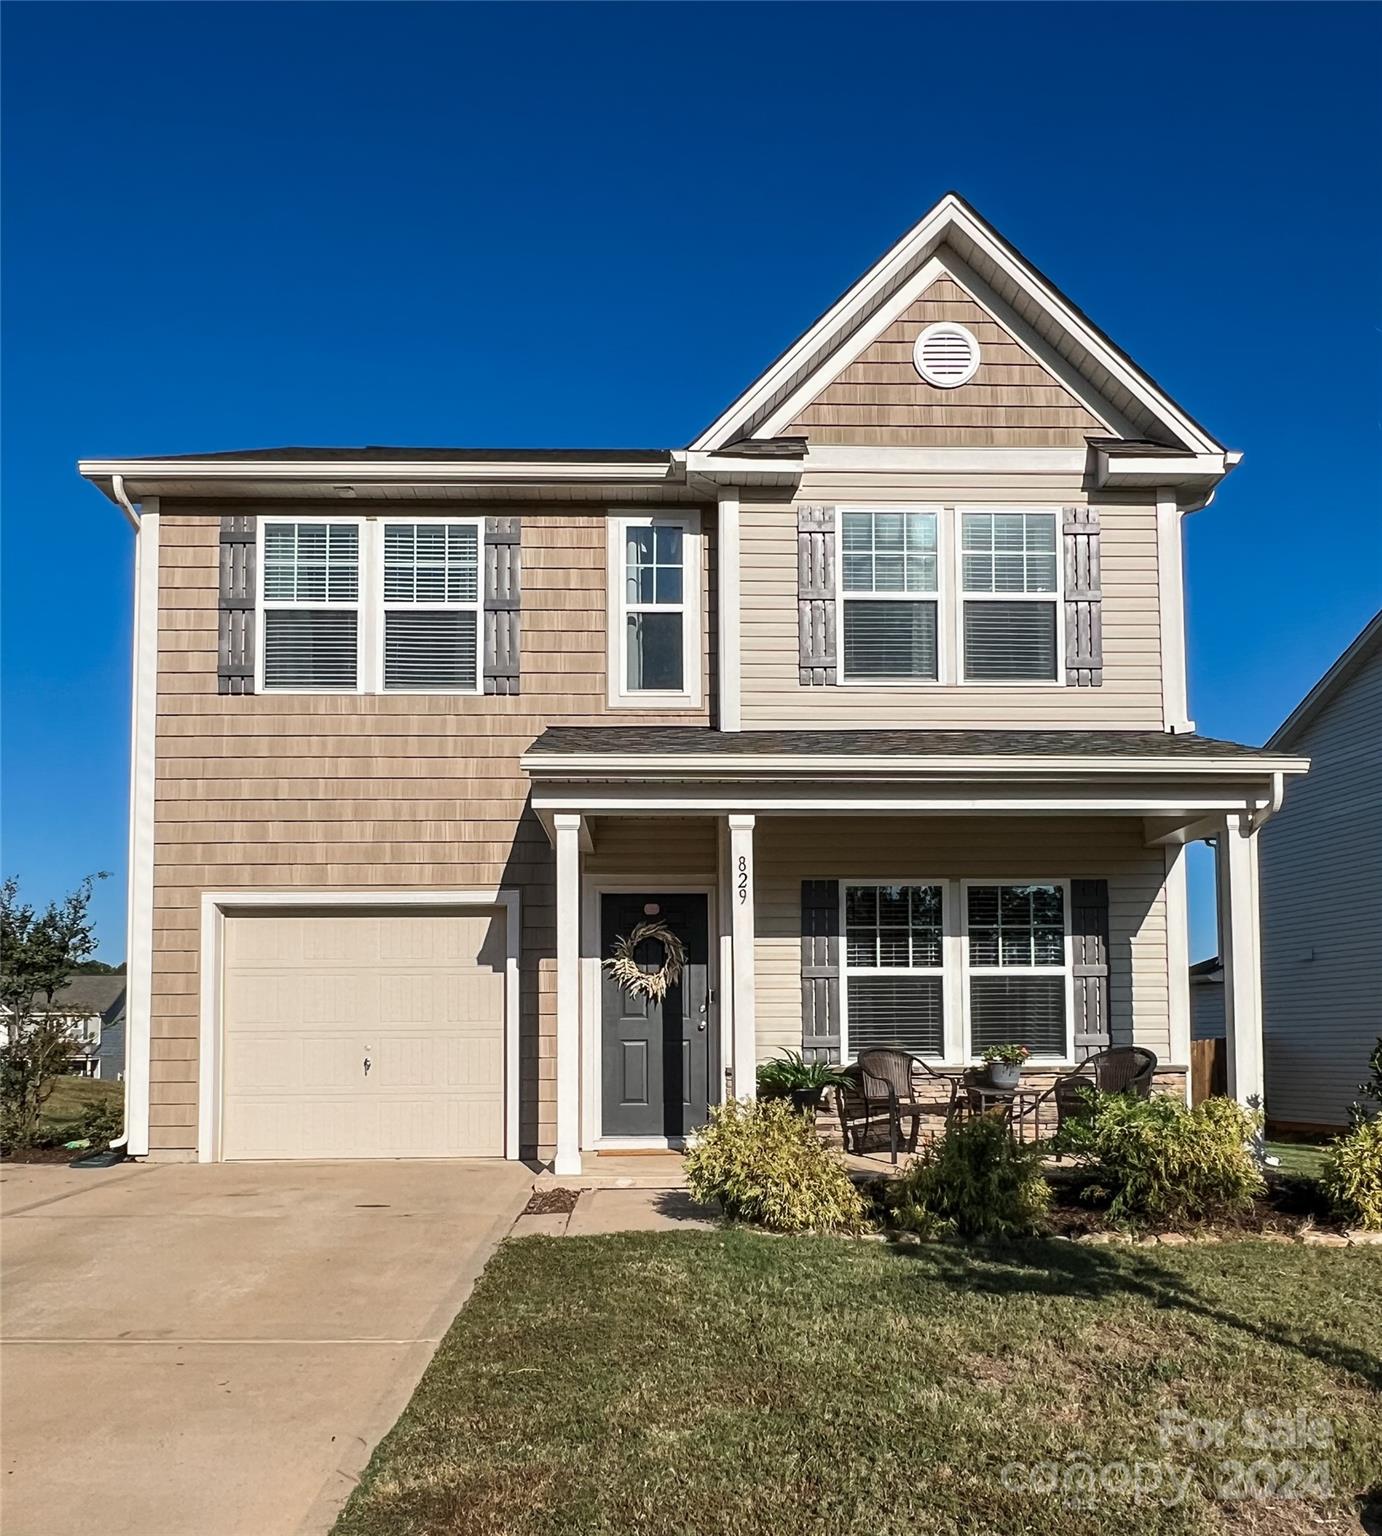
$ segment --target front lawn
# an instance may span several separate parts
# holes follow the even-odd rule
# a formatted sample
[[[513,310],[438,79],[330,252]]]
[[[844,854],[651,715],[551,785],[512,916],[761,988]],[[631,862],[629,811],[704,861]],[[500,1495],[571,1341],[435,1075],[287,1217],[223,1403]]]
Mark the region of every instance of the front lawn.
[[[1170,1536],[1187,1532],[1358,1534],[1358,1493],[1382,1496],[1382,1249],[1324,1250],[1257,1241],[1147,1250],[1044,1241],[991,1250],[945,1245],[899,1248],[825,1238],[781,1239],[731,1231],[526,1240],[503,1245],[437,1353],[403,1418],[379,1447],[336,1527],[336,1536],[526,1536],[553,1533],[659,1536],[957,1533],[973,1536]],[[1226,1426],[1159,1443],[1158,1416],[1180,1414]],[[1265,1412],[1277,1447],[1256,1447],[1244,1411]]]
[[[80,1134],[79,1127],[87,1109],[94,1105],[112,1103],[118,1109],[123,1104],[124,1084],[120,1082],[63,1075],[55,1079],[52,1093],[46,1102],[39,1123],[44,1132],[53,1132],[55,1139],[72,1139]]]

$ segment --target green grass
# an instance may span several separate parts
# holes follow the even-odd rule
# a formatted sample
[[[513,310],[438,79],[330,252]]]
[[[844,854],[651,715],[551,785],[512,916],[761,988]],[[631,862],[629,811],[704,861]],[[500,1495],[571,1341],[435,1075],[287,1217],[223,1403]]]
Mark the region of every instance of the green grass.
[[[56,1078],[52,1093],[44,1106],[40,1121],[41,1129],[60,1135],[67,1132],[74,1138],[78,1133],[78,1127],[85,1112],[93,1104],[112,1102],[118,1107],[123,1103],[124,1085],[118,1082],[69,1076]]]
[[[1316,1180],[1323,1172],[1327,1149],[1324,1145],[1293,1141],[1267,1140],[1266,1145],[1267,1154],[1281,1159],[1277,1172]]]
[[[1174,1536],[1180,1532],[1356,1534],[1355,1495],[1382,1488],[1382,1250],[1324,1250],[1256,1242],[1145,1250],[1046,1241],[985,1250],[946,1245],[900,1248],[828,1239],[779,1239],[732,1231],[527,1240],[503,1245],[447,1336],[398,1424],[377,1450],[335,1529],[335,1536],[679,1536],[936,1533],[970,1536]],[[1083,1452],[1095,1465],[1142,1462],[1182,1470],[1189,1482],[1179,1503],[1098,1489],[1087,1503],[1027,1490],[1004,1466],[1065,1465]],[[1334,1496],[1231,1505],[1219,1498],[1220,1461],[1325,1463]],[[1327,1419],[1333,1441],[1325,1450],[1245,1451],[1238,1432],[1245,1409]],[[1158,1415],[1174,1411],[1231,1424],[1224,1451],[1159,1446]]]

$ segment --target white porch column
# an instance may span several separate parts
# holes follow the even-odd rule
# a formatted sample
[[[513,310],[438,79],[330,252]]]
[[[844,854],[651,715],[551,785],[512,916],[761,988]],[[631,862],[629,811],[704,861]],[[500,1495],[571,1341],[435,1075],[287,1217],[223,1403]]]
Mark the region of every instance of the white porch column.
[[[730,815],[727,819],[729,831],[731,920],[733,969],[732,981],[734,1094],[739,1100],[756,1096],[756,1055],[754,932],[755,928],[753,834],[756,818],[751,815]]]
[[[554,1172],[561,1177],[581,1174],[580,1133],[580,840],[582,816],[560,812],[553,817],[556,842],[557,1015],[556,1020],[556,1145]]]
[[[1215,844],[1220,908],[1221,959],[1226,973],[1224,978],[1228,1094],[1243,1103],[1255,1097],[1260,1103],[1264,1092],[1257,838],[1247,815],[1229,814]]]

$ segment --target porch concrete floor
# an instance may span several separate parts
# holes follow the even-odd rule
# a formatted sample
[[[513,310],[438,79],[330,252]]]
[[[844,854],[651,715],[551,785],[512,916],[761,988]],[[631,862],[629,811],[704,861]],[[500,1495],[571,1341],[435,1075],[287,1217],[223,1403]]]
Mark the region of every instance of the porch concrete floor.
[[[687,1188],[682,1156],[676,1152],[620,1156],[587,1152],[582,1155],[581,1174],[559,1176],[546,1166],[533,1179],[534,1189],[561,1188],[583,1190],[677,1190]],[[854,1176],[883,1177],[900,1175],[910,1160],[908,1154],[900,1151],[897,1166],[891,1164],[887,1151],[863,1154],[845,1153],[844,1159],[849,1172]]]

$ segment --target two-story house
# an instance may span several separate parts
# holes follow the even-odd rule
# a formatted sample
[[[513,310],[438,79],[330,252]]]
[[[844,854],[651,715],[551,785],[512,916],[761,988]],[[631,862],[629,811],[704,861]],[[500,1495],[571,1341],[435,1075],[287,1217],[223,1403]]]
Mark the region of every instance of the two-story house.
[[[1187,715],[1180,520],[1207,505],[1237,460],[961,199],[945,196],[686,448],[665,450],[283,449],[81,463],[137,529],[127,1077],[130,1152],[182,1158],[553,1157],[559,1174],[579,1171],[583,1153],[676,1143],[725,1095],[752,1093],[756,1062],[782,1046],[848,1059],[870,1044],[898,1043],[937,1063],[966,1063],[988,1043],[1023,1040],[1053,1067],[1111,1041],[1149,1045],[1165,1085],[1182,1091],[1189,1041],[1184,843],[1215,836],[1221,854],[1231,1092],[1245,1099],[1262,1088],[1255,836],[1304,760],[1196,736]],[[603,962],[627,946],[668,984],[662,1000],[630,997]]]

